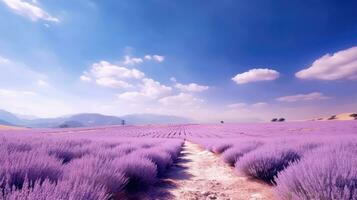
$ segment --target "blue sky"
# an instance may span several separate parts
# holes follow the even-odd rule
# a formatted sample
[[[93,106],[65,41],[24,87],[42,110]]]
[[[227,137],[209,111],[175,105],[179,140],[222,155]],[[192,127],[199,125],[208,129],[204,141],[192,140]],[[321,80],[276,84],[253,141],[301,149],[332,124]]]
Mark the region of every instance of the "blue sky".
[[[49,117],[84,112],[95,112],[118,115],[133,113],[152,113],[176,115],[190,117],[203,122],[215,121],[219,119],[230,121],[262,120],[281,116],[290,119],[303,119],[343,112],[353,112],[357,105],[357,18],[355,1],[268,1],[235,1],[231,0],[213,1],[198,1],[186,0],[178,1],[146,0],[100,1],[80,0],[68,2],[57,0],[2,0],[0,6],[0,108],[18,113]]]

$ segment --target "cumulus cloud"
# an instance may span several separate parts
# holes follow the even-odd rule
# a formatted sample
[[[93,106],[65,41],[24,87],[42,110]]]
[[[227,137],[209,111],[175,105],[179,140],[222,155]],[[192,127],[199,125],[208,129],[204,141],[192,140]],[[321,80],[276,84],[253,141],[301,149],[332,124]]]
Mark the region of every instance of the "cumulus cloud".
[[[7,98],[21,97],[25,97],[36,96],[37,94],[36,92],[30,91],[13,90],[4,89],[0,89],[0,97]]]
[[[153,55],[153,60],[157,61],[158,62],[163,62],[165,58],[164,56],[158,55]]]
[[[38,5],[38,2],[36,1],[29,2],[24,0],[3,0],[4,3],[11,9],[16,13],[25,17],[26,17],[31,20],[34,21],[42,20],[52,22],[59,22],[61,21],[57,18],[52,16]]]
[[[246,103],[238,102],[240,103],[236,103],[227,105],[228,108],[243,108],[247,106],[247,104]]]
[[[131,91],[122,93],[118,95],[118,98],[121,99],[129,101],[141,101],[158,99],[158,98],[169,95],[171,93],[172,89],[171,87],[167,86],[164,85],[159,82],[149,78],[144,78],[141,85],[140,86],[140,91]]]
[[[145,95],[150,97],[152,98],[156,98],[167,95],[168,94],[172,91],[172,88],[168,86],[163,85],[157,81],[153,80],[154,79],[144,78],[143,81],[142,91]]]
[[[195,83],[186,84],[176,83],[175,86],[177,88],[184,92],[201,92],[209,89],[209,87],[208,86],[200,85],[199,85]]]
[[[251,105],[251,106],[255,108],[259,108],[264,107],[268,105],[268,103],[264,102],[258,102]]]
[[[47,81],[43,80],[39,79],[41,80],[37,80],[36,83],[38,86],[43,87],[49,87],[50,85]]]
[[[165,59],[165,57],[161,55],[146,55],[145,54],[144,59],[148,60],[152,60],[158,62],[163,62]]]
[[[92,79],[87,75],[81,75],[80,78],[81,81],[86,82],[90,82]]]
[[[288,96],[285,96],[277,98],[276,100],[283,102],[291,102],[304,101],[321,100],[328,99],[331,97],[328,97],[323,94],[319,92],[311,92],[313,93],[304,94],[300,94]]]
[[[124,62],[122,62],[126,65],[132,65],[139,64],[143,63],[143,59],[141,58],[131,57],[127,55],[127,56],[124,57]]]
[[[0,64],[8,63],[11,61],[8,59],[0,56]]]
[[[124,78],[142,79],[145,75],[144,73],[136,69],[131,69],[112,64],[106,61],[101,61],[101,62],[93,64],[90,71],[90,74],[97,78],[109,77]]]
[[[238,84],[244,84],[252,82],[265,81],[270,81],[279,78],[280,74],[280,73],[274,70],[265,68],[266,69],[259,68],[257,69],[252,69],[246,72],[239,74],[232,78],[232,80]]]
[[[302,79],[309,79],[332,80],[344,79],[357,80],[357,47],[353,47],[348,49],[337,52],[333,54],[327,54],[314,61],[312,65],[309,67],[300,71],[295,74],[296,77]]]
[[[188,106],[203,102],[203,100],[195,97],[191,94],[185,93],[181,93],[172,96],[168,96],[160,99],[159,102],[160,103],[166,106]]]
[[[236,103],[227,105],[228,108],[236,109],[251,108],[259,108],[267,106],[268,104],[264,102],[259,102],[251,104],[243,103],[244,102],[240,102]]]
[[[107,87],[120,88],[127,88],[132,86],[131,84],[126,81],[131,80],[140,80],[144,78],[145,74],[142,72],[136,69],[131,69],[112,64],[106,61],[100,61],[99,63],[95,63],[93,64],[88,72],[86,71],[80,76],[80,80],[86,82],[90,82],[93,78],[97,84],[103,86]]]
[[[97,84],[105,87],[120,88],[128,88],[133,87],[132,85],[124,81],[115,79],[116,78],[108,77],[101,77],[103,78],[98,78],[96,81]]]

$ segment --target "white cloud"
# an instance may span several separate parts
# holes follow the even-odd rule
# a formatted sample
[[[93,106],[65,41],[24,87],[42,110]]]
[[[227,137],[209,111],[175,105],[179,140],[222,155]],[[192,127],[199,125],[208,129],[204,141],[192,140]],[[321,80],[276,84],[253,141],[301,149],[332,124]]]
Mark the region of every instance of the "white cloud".
[[[288,96],[285,96],[277,98],[276,100],[283,102],[291,102],[304,101],[321,100],[328,99],[331,97],[328,97],[319,92],[311,92],[313,93],[305,94],[300,94]]]
[[[122,100],[136,102],[145,101],[150,99],[144,94],[140,92],[134,91],[130,92],[125,92],[117,95],[118,98]]]
[[[10,62],[10,60],[6,58],[0,56],[0,64],[5,64]]]
[[[38,5],[37,1],[30,2],[23,0],[3,0],[4,3],[11,9],[18,14],[28,18],[33,21],[43,20],[46,21],[55,22],[59,22],[61,21],[57,18],[52,16],[44,10]]]
[[[12,98],[23,97],[36,96],[37,94],[35,92],[31,91],[26,91],[12,90],[4,89],[0,89],[0,97],[5,98]]]
[[[106,77],[101,77],[103,78],[98,78],[96,81],[97,84],[105,87],[120,88],[128,88],[133,87],[132,85],[124,81],[115,79],[116,78]]]
[[[143,79],[142,93],[151,98],[158,98],[169,94],[172,90],[172,88],[161,84],[158,82],[153,80],[153,79],[152,79],[147,78]]]
[[[188,92],[201,92],[209,89],[209,87],[207,86],[201,85],[195,84],[197,83],[192,83],[185,85],[186,84],[176,83],[175,86],[177,88],[181,90],[181,91]]]
[[[240,103],[236,103],[227,105],[228,108],[244,108],[249,105],[245,104],[247,103],[238,102]]]
[[[250,82],[267,81],[275,80],[275,79],[279,78],[280,74],[280,73],[274,70],[270,69],[264,69],[258,68],[260,69],[252,69],[246,72],[239,74],[238,74],[234,77],[231,79],[234,81],[238,84],[245,84]]]
[[[136,69],[130,69],[116,65],[110,63],[106,61],[101,61],[98,63],[94,63],[91,68],[89,74],[90,74],[97,78],[109,77],[124,78],[129,78],[140,79],[144,77],[145,75],[144,73]]]
[[[145,54],[144,59],[148,60],[152,60],[152,56],[150,55],[146,55]]]
[[[84,82],[89,82],[93,79],[98,85],[106,87],[119,88],[128,88],[133,86],[127,81],[134,80],[140,80],[144,78],[145,74],[142,72],[136,69],[131,69],[112,64],[106,61],[100,61],[99,63],[95,63],[93,64],[88,72],[86,71],[80,76],[80,80]]]
[[[92,79],[87,75],[81,75],[80,78],[81,81],[86,82],[90,82]]]
[[[131,57],[127,55],[127,56],[124,57],[124,62],[122,62],[126,65],[132,65],[139,64],[143,63],[143,59],[141,58],[139,58]]]
[[[353,80],[351,79],[357,80],[357,47],[353,47],[348,49],[337,52],[333,54],[327,54],[314,61],[312,65],[306,69],[300,71],[295,74],[296,77],[302,79],[312,79],[329,80],[348,79]]]
[[[43,87],[48,87],[51,85],[49,83],[45,81],[40,79],[41,80],[37,80],[36,83],[38,86]]]
[[[152,59],[158,62],[163,62],[165,59],[165,57],[160,55],[153,55],[152,57],[154,58]]]
[[[165,57],[161,55],[146,55],[145,54],[144,59],[149,60],[153,60],[157,62],[163,62],[165,59]]]
[[[264,102],[257,102],[259,103],[255,103],[251,105],[251,106],[255,108],[259,108],[264,107],[268,105],[268,103]]]
[[[120,94],[117,96],[121,99],[129,101],[140,101],[153,100],[170,94],[173,88],[163,85],[157,81],[148,78],[144,78],[141,85],[140,86],[140,91],[136,91],[126,92]]]
[[[236,103],[227,105],[228,108],[237,109],[242,109],[257,108],[261,108],[267,106],[268,104],[264,102],[259,102],[251,104],[243,103],[244,102],[240,102]]]
[[[203,101],[204,100],[195,97],[191,94],[185,93],[179,93],[178,95],[168,96],[160,99],[159,102],[164,105],[167,106],[176,106],[176,108],[180,107],[181,106],[190,106],[198,103],[202,103]]]

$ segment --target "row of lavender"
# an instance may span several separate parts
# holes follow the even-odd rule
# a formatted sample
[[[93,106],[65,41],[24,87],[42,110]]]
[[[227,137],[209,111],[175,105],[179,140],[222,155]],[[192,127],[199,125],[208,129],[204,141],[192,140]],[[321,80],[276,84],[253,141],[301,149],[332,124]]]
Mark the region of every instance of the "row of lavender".
[[[100,137],[114,136],[133,137],[167,138],[189,138],[193,137],[212,138],[236,138],[248,136],[251,137],[263,138],[268,137],[282,137],[294,135],[314,135],[318,134],[323,135],[327,135],[356,132],[357,134],[357,125],[356,121],[328,121],[324,122],[318,121],[308,121],[304,122],[274,123],[252,123],[230,124],[211,124],[201,125],[197,124],[177,125],[158,125],[136,126],[113,126],[90,128],[59,129],[57,130],[42,130],[41,132],[46,133],[46,132],[55,134],[59,133],[76,134],[85,134],[90,133],[93,135],[97,134]],[[35,130],[33,131],[37,132],[40,130]]]
[[[357,199],[357,134],[341,134],[339,135],[318,135],[286,136],[267,138],[247,137],[224,139],[213,139],[191,138],[192,141],[200,144],[208,150],[220,155],[223,160],[230,165],[235,167],[238,171],[268,183],[274,185],[277,195],[279,199],[288,200],[295,199],[299,200],[320,199],[352,200]]]
[[[91,133],[70,137],[66,134],[45,134],[32,131],[22,133],[11,131],[0,133],[0,199],[8,200],[23,199],[32,200],[63,199],[89,200],[108,199],[122,199],[131,193],[143,190],[148,186],[154,184],[179,155],[183,141],[176,139],[171,140],[163,139],[147,139],[115,137],[92,138]]]

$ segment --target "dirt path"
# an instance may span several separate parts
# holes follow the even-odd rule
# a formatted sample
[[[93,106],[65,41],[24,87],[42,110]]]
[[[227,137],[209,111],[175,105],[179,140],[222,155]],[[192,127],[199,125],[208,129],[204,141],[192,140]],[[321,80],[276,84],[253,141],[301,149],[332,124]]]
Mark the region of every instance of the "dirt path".
[[[198,145],[188,142],[186,142],[179,162],[169,170],[167,177],[164,177],[161,182],[148,193],[145,194],[145,200],[171,200],[169,199],[176,200],[269,200],[274,199],[271,187],[265,184],[250,180],[244,176],[235,173],[233,169],[221,161],[217,156],[210,152],[201,149]]]

